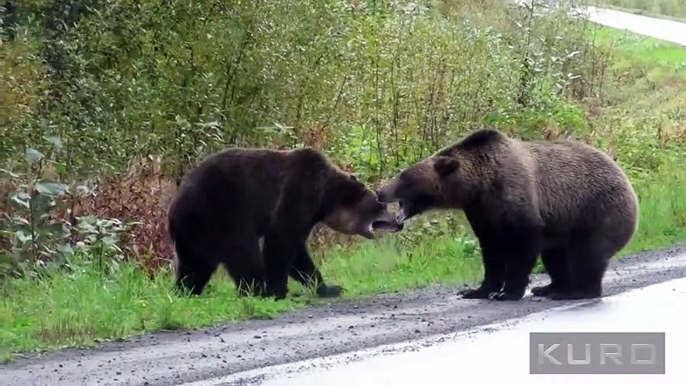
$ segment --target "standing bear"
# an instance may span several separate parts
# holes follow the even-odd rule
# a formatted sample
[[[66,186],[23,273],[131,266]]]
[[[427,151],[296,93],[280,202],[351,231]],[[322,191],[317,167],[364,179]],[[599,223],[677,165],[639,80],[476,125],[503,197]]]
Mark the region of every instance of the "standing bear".
[[[337,168],[321,153],[309,147],[287,151],[263,149],[232,148],[210,156],[189,174],[171,203],[168,215],[168,230],[176,251],[176,289],[186,289],[192,294],[200,294],[219,265],[223,266],[235,283],[240,295],[272,296],[279,300],[286,297],[289,276],[306,286],[314,286],[319,297],[337,297],[343,290],[339,285],[327,285],[308,252],[306,243],[314,226],[321,222],[337,232],[374,239],[374,230],[399,231],[402,227],[387,210],[386,205],[378,202],[375,193],[349,174]],[[260,238],[264,243],[260,249]]]
[[[549,285],[532,288],[532,294],[556,300],[596,298],[602,296],[602,279],[612,257],[630,242],[638,227],[638,204],[637,197],[626,175],[610,157],[589,146],[568,140],[527,142],[508,137],[495,129],[485,128],[474,132],[451,146],[447,147],[403,170],[377,192],[380,201],[386,203],[399,202],[398,221],[405,221],[428,210],[462,209],[481,247],[485,273],[479,288],[460,291],[462,298],[506,300],[522,299],[529,281],[529,277],[539,254],[551,281]]]

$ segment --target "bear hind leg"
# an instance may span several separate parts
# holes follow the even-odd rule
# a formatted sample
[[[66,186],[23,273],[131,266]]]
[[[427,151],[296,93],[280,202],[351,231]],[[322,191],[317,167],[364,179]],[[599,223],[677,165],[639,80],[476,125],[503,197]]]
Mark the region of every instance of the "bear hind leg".
[[[211,256],[206,256],[201,248],[187,246],[184,242],[177,240],[176,243],[177,258],[175,275],[176,279],[174,289],[178,295],[187,291],[192,295],[201,295],[215,271],[218,265],[217,260],[213,260]]]
[[[342,287],[338,285],[327,285],[322,276],[308,252],[305,245],[299,245],[296,249],[296,255],[289,273],[291,277],[305,287],[314,287],[318,297],[325,298],[331,298],[340,296],[343,291]]]
[[[548,298],[554,300],[576,300],[598,298],[602,296],[602,281],[610,260],[614,252],[605,247],[605,244],[601,238],[597,237],[592,237],[582,242],[577,241],[576,244],[570,247],[569,256],[569,285],[565,291],[554,291],[549,294]]]
[[[200,265],[196,264],[191,265],[181,262],[178,263],[176,278],[175,289],[179,294],[187,290],[192,295],[201,295],[216,269],[217,265],[212,266],[205,264]]]
[[[233,236],[225,236],[222,249],[217,252],[221,253],[221,261],[224,268],[234,282],[239,296],[262,296],[264,292],[264,269],[260,252],[259,239],[256,234],[251,235]]]
[[[295,240],[289,239],[290,235],[286,235],[276,229],[268,231],[264,238],[263,253],[265,268],[265,296],[273,297],[277,300],[284,299],[288,292],[288,280],[291,267],[296,257],[297,249]]]
[[[541,259],[543,264],[550,279],[550,283],[546,285],[534,287],[531,290],[533,295],[539,297],[546,297],[553,292],[562,293],[568,290],[569,284],[569,275],[568,254],[566,249],[562,247],[551,247],[543,250],[541,254]]]

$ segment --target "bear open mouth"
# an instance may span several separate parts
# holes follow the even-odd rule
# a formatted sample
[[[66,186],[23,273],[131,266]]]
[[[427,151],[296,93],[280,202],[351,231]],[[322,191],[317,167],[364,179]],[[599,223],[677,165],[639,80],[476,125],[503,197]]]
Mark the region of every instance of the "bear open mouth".
[[[397,232],[403,230],[403,224],[395,221],[390,221],[378,220],[373,222],[371,226],[374,231]]]
[[[400,205],[400,209],[396,214],[396,222],[400,224],[403,224],[413,216],[414,215],[408,215],[408,213],[407,206],[402,204],[402,201]]]

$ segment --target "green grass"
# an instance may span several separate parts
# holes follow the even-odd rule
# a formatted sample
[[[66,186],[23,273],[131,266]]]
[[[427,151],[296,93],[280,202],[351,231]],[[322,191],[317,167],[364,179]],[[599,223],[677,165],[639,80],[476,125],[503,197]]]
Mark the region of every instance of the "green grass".
[[[619,163],[629,174],[639,196],[641,207],[641,216],[639,229],[633,243],[623,251],[622,255],[663,246],[686,239],[686,171],[686,160],[686,49],[671,43],[606,27],[599,27],[594,34],[598,45],[611,50],[613,58],[609,71],[615,81],[606,91],[604,112],[599,121],[609,125],[622,125],[624,133],[620,139]]]
[[[237,297],[232,284],[221,270],[213,278],[206,293],[202,297],[186,298],[175,297],[171,292],[173,277],[167,272],[151,280],[145,272],[133,265],[123,265],[114,274],[104,275],[94,266],[81,263],[77,272],[64,275],[54,275],[46,280],[35,282],[16,280],[6,284],[0,305],[0,343],[18,352],[32,349],[90,345],[100,339],[118,339],[141,331],[168,330],[206,326],[223,321],[250,318],[269,318],[278,313],[320,301],[294,283],[291,290],[302,295],[281,301]],[[358,297],[439,283],[457,283],[476,280],[481,274],[481,264],[476,243],[470,239],[442,237],[412,246],[402,246],[399,237],[391,241],[392,235],[376,241],[364,241],[350,251],[331,250],[321,266],[325,277],[331,282],[342,284],[347,290],[344,297]]]
[[[655,67],[675,65],[678,68],[686,69],[686,49],[676,44],[649,37],[636,34],[627,31],[598,26],[594,33],[597,44],[609,45],[615,48],[620,56],[619,64],[624,61],[629,61],[633,63],[648,63]]]
[[[589,2],[590,5],[596,5],[600,7],[605,7],[644,15],[654,17],[659,17],[668,18],[677,21],[682,21],[686,20],[686,3],[682,0],[599,0]]]
[[[621,139],[618,161],[629,174],[639,196],[641,207],[641,216],[639,230],[632,244],[621,253],[625,254],[660,247],[686,238],[686,170],[683,166],[686,162],[686,86],[686,49],[672,43],[600,26],[595,33],[597,45],[611,49],[613,58],[609,71],[615,81],[607,91],[603,115],[599,121],[609,125],[622,124],[624,133]]]
[[[684,194],[686,190],[686,172],[675,163],[670,163],[652,175],[639,181],[635,178],[633,182],[638,194],[641,207],[640,212],[639,228],[632,242],[619,255],[623,256],[632,253],[663,247],[678,242],[686,240],[686,198]]]
[[[38,349],[54,349],[67,346],[88,346],[100,340],[118,339],[142,332],[202,327],[225,321],[252,318],[269,318],[279,313],[319,302],[311,294],[278,302],[260,299],[237,298],[225,274],[215,275],[206,294],[196,298],[176,298],[170,291],[173,281],[170,273],[163,273],[152,279],[135,265],[123,264],[107,276],[85,262],[75,262],[73,273],[53,275],[43,280],[6,280],[0,288],[0,358],[9,359],[11,352],[23,352]],[[639,229],[634,239],[621,255],[669,245],[686,239],[686,158],[683,142],[674,144],[656,138],[679,138],[686,113],[686,87],[684,87],[686,52],[670,44],[600,27],[597,34],[599,44],[612,48],[616,56],[610,69],[616,81],[607,90],[607,101],[596,125],[621,127],[618,143],[619,161],[629,174],[639,195],[641,207]],[[480,280],[482,272],[479,249],[467,226],[449,226],[442,220],[433,227],[423,218],[415,220],[402,234],[386,235],[377,241],[364,241],[347,250],[333,246],[321,263],[322,270],[328,282],[341,284],[348,290],[343,298],[359,298],[380,293],[420,287],[435,283],[460,283]],[[436,217],[443,220],[445,213]]]
[[[606,118],[610,119],[623,118],[625,123],[631,124],[641,120],[648,120],[642,123],[647,127],[640,128],[640,135],[649,136],[648,140],[654,142],[659,130],[684,129],[683,123],[686,117],[686,49],[672,43],[600,26],[597,30],[595,37],[598,44],[611,48],[614,56],[610,70],[616,80],[615,84],[607,90],[605,97],[608,103]]]

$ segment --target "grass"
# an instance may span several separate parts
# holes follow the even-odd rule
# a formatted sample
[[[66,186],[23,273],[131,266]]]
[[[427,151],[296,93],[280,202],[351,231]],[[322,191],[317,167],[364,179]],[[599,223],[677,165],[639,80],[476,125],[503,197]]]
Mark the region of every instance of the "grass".
[[[67,274],[54,275],[42,280],[8,280],[0,286],[0,358],[9,359],[13,353],[70,346],[88,346],[103,340],[118,339],[146,331],[198,328],[225,321],[252,318],[269,318],[286,311],[321,302],[308,295],[278,302],[260,299],[236,298],[232,285],[222,273],[214,277],[206,294],[196,298],[177,298],[171,294],[172,276],[167,272],[151,278],[134,264],[122,264],[106,275],[94,265],[82,260],[73,264],[74,270]],[[686,102],[685,72],[686,52],[670,44],[600,27],[597,34],[599,44],[611,48],[617,55],[610,70],[617,81],[607,91],[607,103],[597,121],[605,125],[620,124],[629,135],[621,138],[619,161],[628,172],[639,195],[641,205],[640,226],[634,240],[620,255],[666,246],[686,239],[686,164],[684,150],[656,138],[675,138],[682,134]],[[438,214],[439,223],[432,226],[426,218],[419,219],[401,234],[387,235],[376,241],[363,241],[350,249],[333,247],[321,262],[322,271],[329,282],[342,284],[347,290],[344,298],[357,298],[440,283],[456,284],[478,280],[482,274],[479,248],[467,227],[448,225],[445,214]]]
[[[588,3],[591,5],[596,5],[600,7],[604,7],[654,17],[660,17],[677,21],[686,21],[686,3],[682,0],[598,0]]]
[[[628,63],[633,65],[638,64],[648,64],[657,69],[663,69],[666,67],[673,67],[676,69],[686,69],[686,49],[676,44],[645,36],[632,33],[628,31],[620,30],[599,26],[594,33],[597,43],[605,45],[610,45],[620,52],[618,59],[615,65],[620,67],[624,64]]]
[[[597,45],[611,48],[614,58],[609,70],[616,81],[606,94],[607,104],[600,120],[610,124],[620,122],[631,136],[621,139],[624,152],[620,150],[619,163],[629,174],[638,194],[641,207],[640,227],[634,240],[621,254],[626,254],[660,247],[686,239],[686,175],[686,148],[683,141],[686,136],[686,55],[686,49],[674,44],[620,30],[599,26],[595,33]],[[670,142],[675,138],[680,138],[681,142]]]
[[[639,228],[632,242],[624,250],[620,252],[620,256],[643,251],[667,246],[680,241],[686,240],[686,199],[683,194],[686,190],[686,173],[675,164],[663,168],[648,178],[639,182],[634,179],[634,184],[638,194],[641,207]]]
[[[113,274],[107,275],[84,263],[77,263],[78,271],[65,275],[53,275],[49,279],[35,282],[17,280],[5,286],[0,307],[0,342],[15,351],[73,346],[88,346],[100,340],[122,338],[141,331],[166,330],[201,327],[224,321],[251,318],[270,318],[278,313],[320,301],[292,283],[292,291],[305,295],[278,301],[250,298],[238,298],[228,277],[220,271],[214,276],[204,296],[192,298],[177,298],[171,292],[173,277],[167,272],[151,280],[144,271],[131,264],[123,265]],[[470,239],[439,237],[432,242],[416,243],[409,248],[386,238],[376,241],[363,241],[351,251],[331,250],[322,264],[323,273],[328,280],[343,285],[346,289],[345,297],[361,297],[381,292],[389,292],[436,283],[457,283],[476,280],[481,274],[481,264],[476,243]]]

